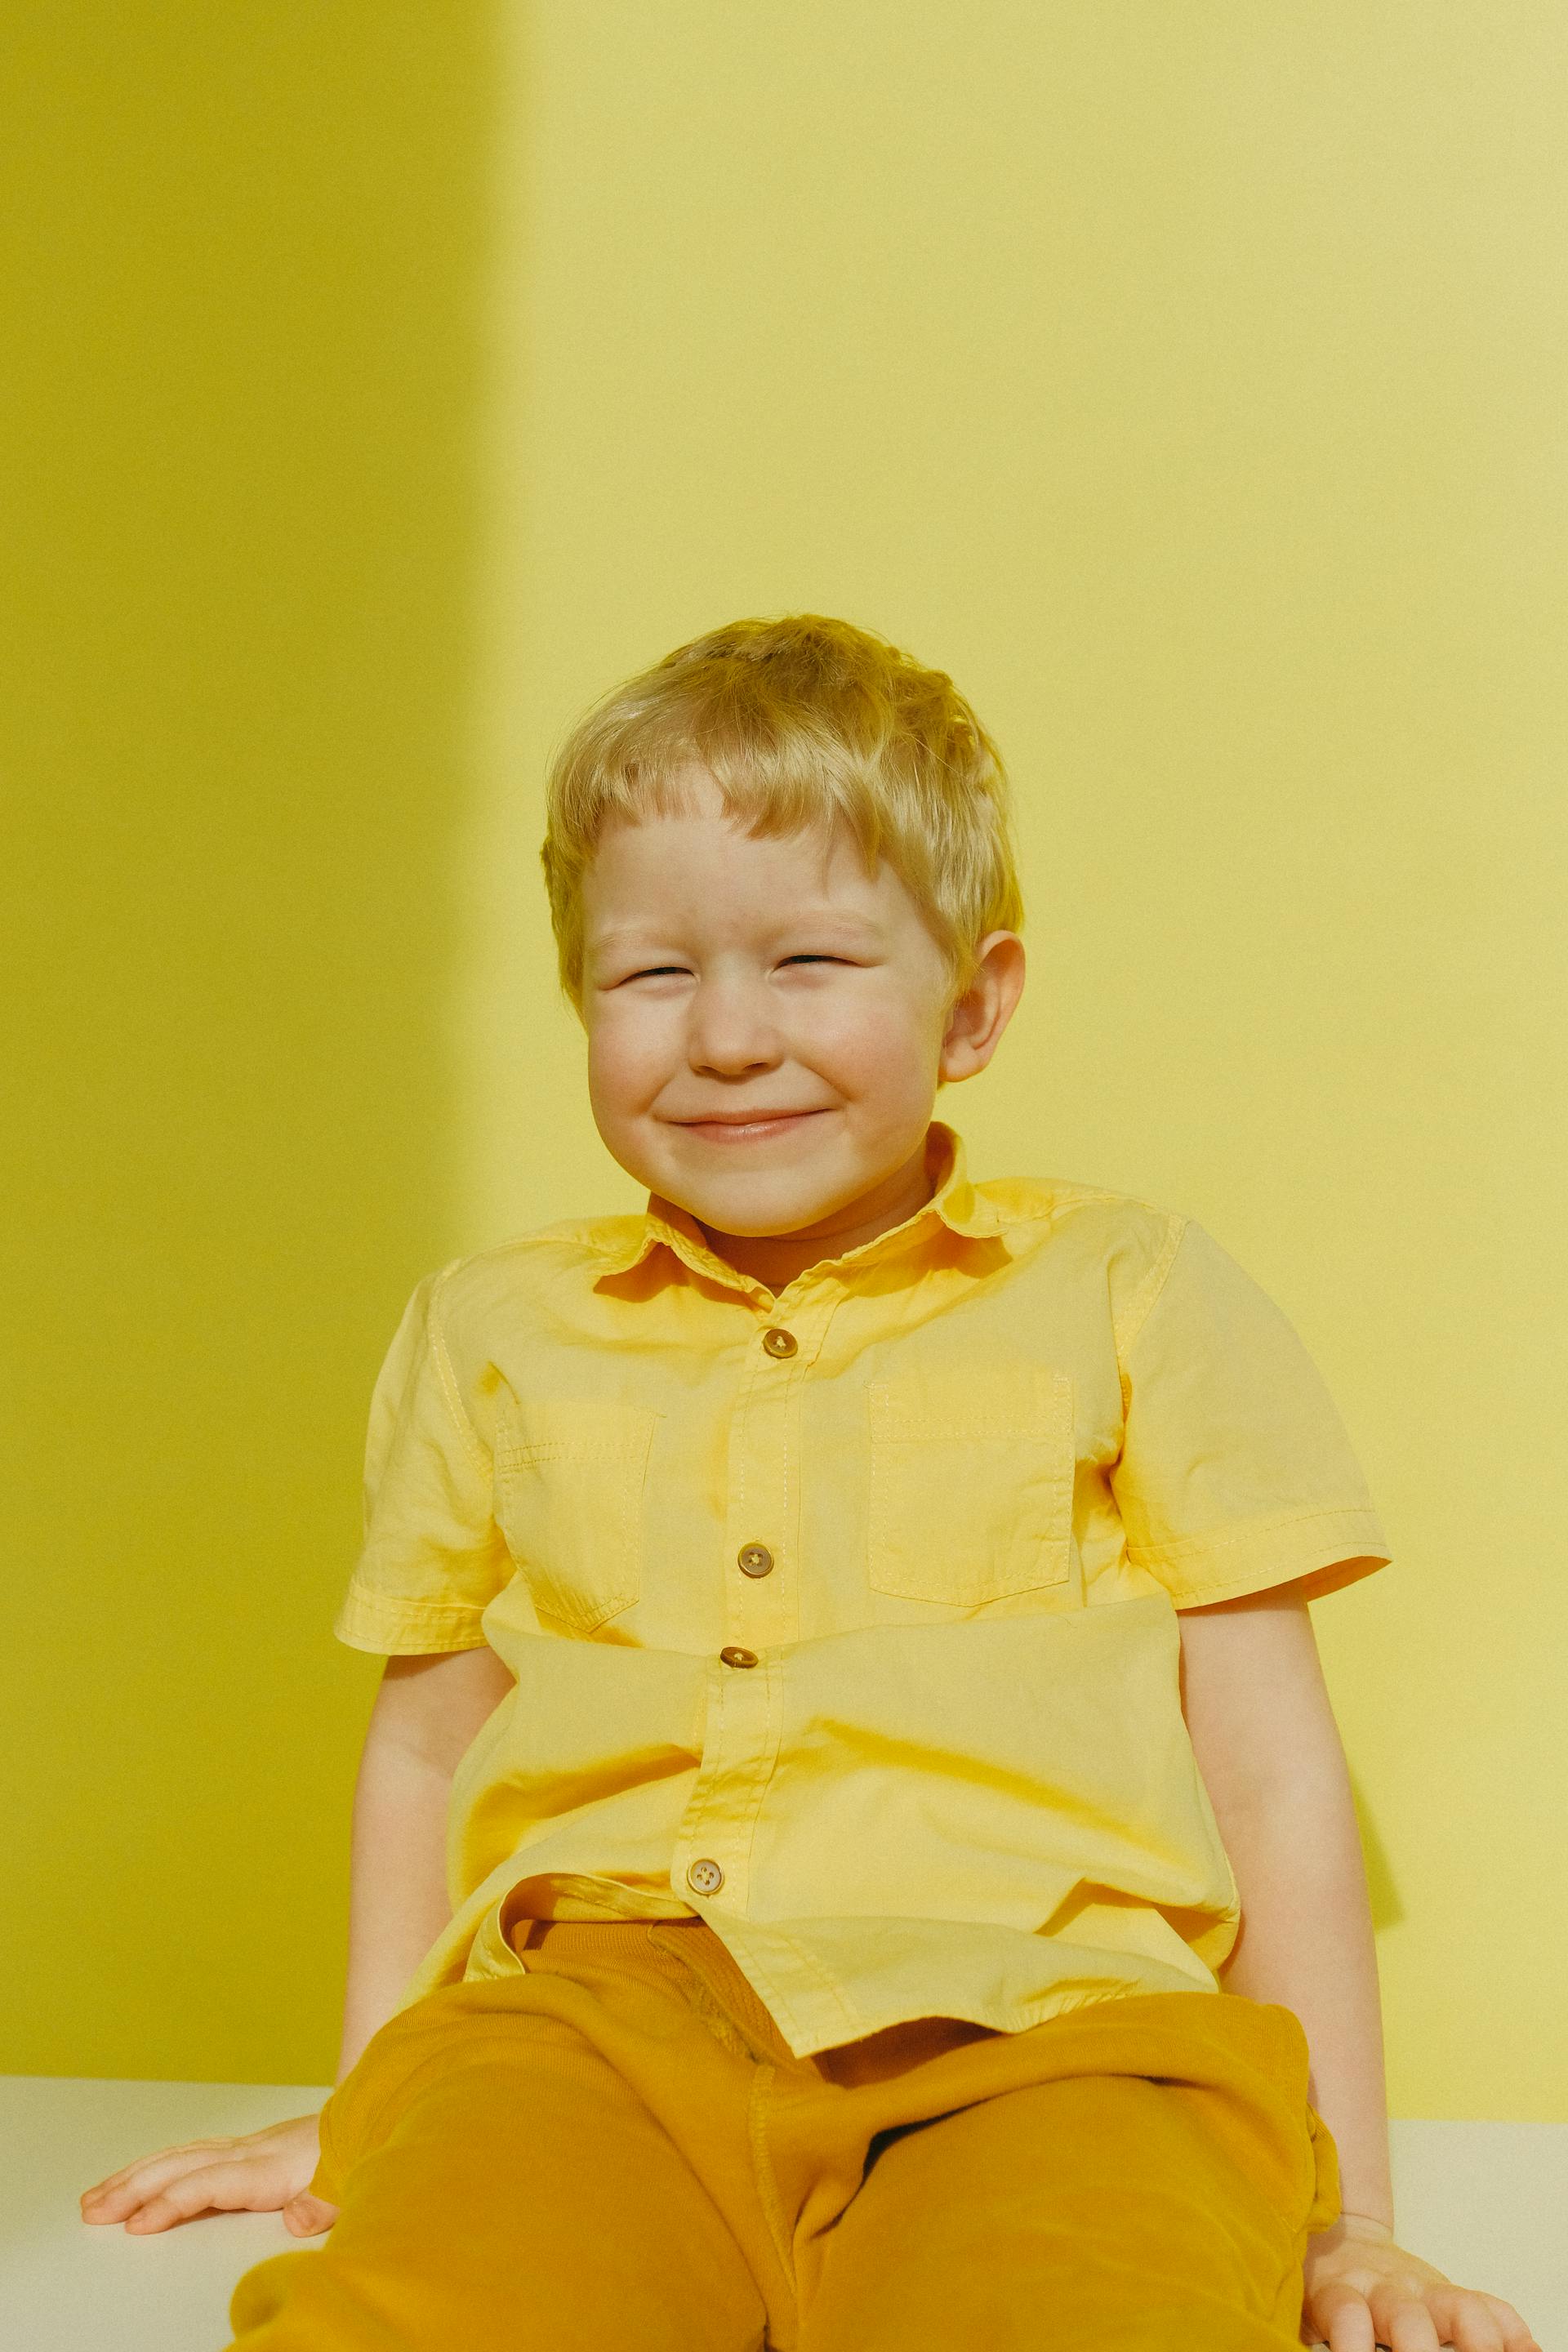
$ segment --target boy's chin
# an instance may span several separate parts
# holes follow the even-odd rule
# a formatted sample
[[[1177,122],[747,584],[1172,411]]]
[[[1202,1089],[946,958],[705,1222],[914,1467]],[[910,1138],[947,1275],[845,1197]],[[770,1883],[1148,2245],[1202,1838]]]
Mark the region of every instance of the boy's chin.
[[[804,1181],[800,1171],[767,1170],[759,1152],[754,1159],[742,1148],[735,1151],[733,1168],[715,1175],[684,1167],[647,1189],[683,1208],[705,1227],[740,1240],[781,1237],[805,1232],[840,1205],[840,1193],[823,1184],[820,1178]]]

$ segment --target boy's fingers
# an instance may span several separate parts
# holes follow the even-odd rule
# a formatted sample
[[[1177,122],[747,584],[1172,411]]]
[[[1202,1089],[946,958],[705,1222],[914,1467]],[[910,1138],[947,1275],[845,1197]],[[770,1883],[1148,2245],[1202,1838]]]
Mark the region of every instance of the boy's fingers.
[[[1406,2285],[1394,2281],[1378,2281],[1368,2295],[1379,2338],[1400,2352],[1441,2352],[1442,2339],[1427,2303],[1411,2294]]]
[[[276,2207],[276,2183],[260,2166],[239,2158],[194,2170],[173,2181],[125,2221],[127,2231],[158,2230],[205,2210],[264,2210]]]
[[[153,2151],[120,2168],[82,2192],[82,2200],[105,2197],[140,2179],[152,2168],[174,2159],[206,2154],[234,2145],[231,2138],[211,2138],[174,2145]]]
[[[1485,2308],[1479,2296],[1462,2293],[1454,2302],[1433,2300],[1430,2305],[1437,2340],[1444,2345],[1452,2344],[1463,2347],[1463,2352],[1507,2352],[1500,2326]]]
[[[213,2142],[173,2149],[142,2160],[116,2177],[114,2184],[86,2192],[81,2201],[84,2212],[91,2206],[100,2216],[118,2215],[139,2204],[183,2173],[209,2167],[216,2152],[231,2144]]]
[[[1542,2352],[1528,2324],[1513,2305],[1502,2298],[1478,2291],[1477,2298],[1489,2312],[1501,2331],[1506,2352]]]
[[[1321,2338],[1331,2347],[1331,2352],[1374,2352],[1374,2326],[1364,2296],[1342,2282],[1328,2282],[1318,2288],[1311,2299],[1310,2317]]]
[[[301,2191],[283,2207],[284,2223],[297,2235],[319,2234],[331,2227],[337,2219],[339,2208]]]
[[[1450,2287],[1430,2294],[1428,2303],[1441,2339],[1463,2347],[1465,2352],[1510,2352],[1501,2314],[1506,2311],[1511,2319],[1517,2317],[1510,2307],[1477,2291]]]

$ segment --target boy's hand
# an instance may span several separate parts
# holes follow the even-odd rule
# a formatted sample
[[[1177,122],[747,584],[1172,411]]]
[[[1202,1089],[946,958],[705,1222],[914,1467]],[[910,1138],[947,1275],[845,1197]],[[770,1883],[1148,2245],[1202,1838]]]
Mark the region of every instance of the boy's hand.
[[[1529,2327],[1511,2305],[1493,2295],[1457,2286],[1432,2266],[1400,2248],[1380,2222],[1345,2215],[1332,2228],[1310,2238],[1303,2263],[1305,2285],[1301,2336],[1307,2345],[1327,2345],[1331,2352],[1374,2352],[1374,2347],[1390,2347],[1390,2352],[1436,2352],[1451,2346],[1454,2352],[1542,2352]]]
[[[306,2193],[319,2160],[319,2116],[314,2115],[281,2122],[247,2136],[205,2139],[161,2150],[112,2174],[80,2196],[81,2217],[89,2223],[122,2222],[127,2231],[148,2235],[207,2210],[281,2210],[286,2226],[297,2236],[318,2234],[332,2226],[339,2209]]]

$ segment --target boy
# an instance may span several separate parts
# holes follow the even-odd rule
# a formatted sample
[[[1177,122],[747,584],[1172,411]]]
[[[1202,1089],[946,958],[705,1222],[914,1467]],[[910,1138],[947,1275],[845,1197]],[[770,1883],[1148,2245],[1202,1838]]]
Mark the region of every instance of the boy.
[[[244,2352],[558,2346],[868,2352],[1049,2345],[1055,2352],[1279,2352],[1307,2325],[1340,2352],[1538,2352],[1510,2305],[1457,2287],[1393,2242],[1375,1972],[1357,1830],[1305,1605],[1390,1557],[1333,1404],[1280,1314],[1196,1223],[1139,1201],[1065,1181],[972,1181],[934,1096],[987,1066],[1023,989],[1022,918],[996,751],[950,681],[847,625],[809,616],[721,629],[611,695],[572,735],[552,772],[544,864],[565,992],[584,1023],[594,1118],[614,1157],[650,1190],[644,1215],[568,1220],[450,1265],[418,1285],[376,1382],[366,1455],[366,1542],[335,1630],[388,1660],[356,1789],[349,1987],[339,2084],[321,2119],[127,2168],[89,2214],[154,2229],[210,2205],[279,2206],[300,2235],[336,2224],[320,2252],[273,2257],[241,2280],[230,2315]]]

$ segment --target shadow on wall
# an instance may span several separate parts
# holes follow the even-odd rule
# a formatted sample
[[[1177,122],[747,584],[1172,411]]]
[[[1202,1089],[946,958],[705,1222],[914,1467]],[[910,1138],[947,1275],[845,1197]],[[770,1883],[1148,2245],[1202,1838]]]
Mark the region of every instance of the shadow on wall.
[[[1374,1929],[1380,1931],[1403,1922],[1405,1914],[1385,1848],[1362,1789],[1352,1771],[1351,1780],[1368,1883],[1372,1919]]]
[[[359,1535],[359,1465],[370,1384],[409,1288],[448,1252],[445,1020],[456,927],[445,876],[464,798],[476,568],[475,457],[494,71],[491,11],[473,6],[63,12],[26,2],[12,22],[5,235],[21,247],[7,334],[13,447],[10,770],[24,824],[16,901],[0,927],[24,1016],[26,1119],[11,1137],[5,1283],[27,1353],[7,1436],[15,1746],[2,2072],[325,2081],[335,2050],[350,1788],[374,1663],[356,1677],[329,1628]]]

